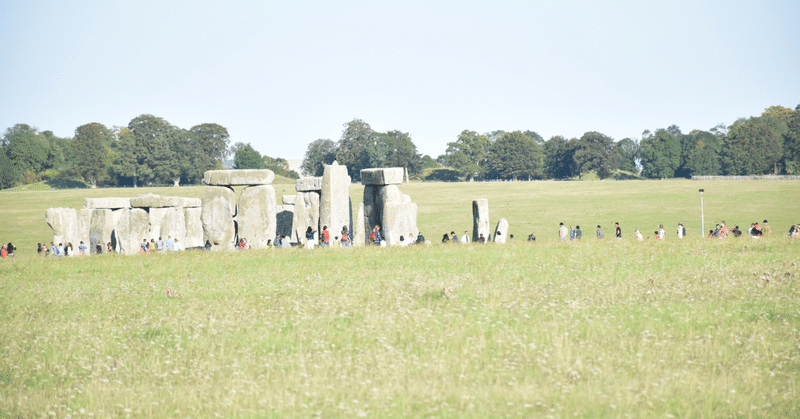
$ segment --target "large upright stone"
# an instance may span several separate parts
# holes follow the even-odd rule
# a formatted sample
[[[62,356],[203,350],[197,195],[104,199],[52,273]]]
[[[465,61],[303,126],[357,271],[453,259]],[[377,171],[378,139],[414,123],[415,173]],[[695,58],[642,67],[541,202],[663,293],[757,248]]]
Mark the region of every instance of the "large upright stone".
[[[232,188],[221,186],[206,186],[204,192],[202,199],[203,203],[201,215],[201,219],[204,233],[204,242],[209,241],[213,246],[213,250],[229,250],[234,248],[235,230],[234,217],[236,213],[235,194]]]
[[[353,241],[354,246],[363,246],[366,241],[365,221],[365,217],[364,202],[360,203],[358,208],[357,213],[355,220],[355,225]]]
[[[508,236],[509,226],[508,222],[505,218],[501,218],[498,222],[495,230],[494,237],[494,242],[499,243],[506,243]]]
[[[298,192],[296,201],[292,226],[293,233],[291,240],[292,243],[306,243],[305,233],[309,225],[314,230],[318,230],[319,222],[319,207],[320,195],[316,192]]]
[[[73,242],[73,247],[77,249],[80,237],[77,213],[74,208],[48,208],[45,213],[45,217],[46,221],[53,231],[53,242],[57,244],[61,243],[65,244],[69,242]]]
[[[282,204],[285,205],[295,205],[296,199],[296,195],[282,195]]]
[[[161,228],[162,222],[168,210],[167,208],[149,208],[148,212],[150,229],[147,235],[149,238],[153,238],[157,240],[162,235]],[[165,239],[167,237],[162,237]]]
[[[147,239],[150,232],[149,214],[144,209],[138,208],[126,209],[121,210],[121,214],[115,231],[115,235],[118,243],[118,252],[129,255],[138,253],[143,239]]]
[[[186,222],[184,209],[180,207],[174,207],[170,208],[164,208],[163,213],[160,218],[159,232],[158,237],[162,237],[166,241],[168,237],[177,238],[181,243],[185,243],[186,231]],[[151,213],[156,209],[150,208]]]
[[[489,220],[489,214],[488,199],[475,199],[472,204],[473,212],[473,235],[472,240],[477,242],[481,233],[487,242],[491,240],[491,234]]]
[[[373,168],[361,170],[361,183],[364,185],[395,185],[403,183],[404,173],[404,168],[396,167],[398,168]]]
[[[362,216],[365,232],[364,243],[369,244],[369,234],[375,226],[381,224],[382,211],[381,196],[384,186],[365,185],[364,188],[362,206],[363,204],[363,216]]]
[[[84,198],[84,209],[113,209],[130,208],[131,206],[130,202],[131,198],[109,197],[104,198]]]
[[[241,194],[239,200],[238,214],[236,218],[238,227],[238,237],[246,239],[251,248],[257,249],[266,248],[268,240],[274,240],[276,233],[276,208],[275,189],[270,185],[262,185],[260,186],[251,186],[244,189]]]
[[[322,177],[304,177],[296,180],[295,184],[295,188],[297,192],[303,192],[322,191]]]
[[[212,186],[230,186],[253,185],[268,185],[272,183],[275,176],[273,171],[265,169],[248,169],[244,170],[211,170],[204,173],[203,183]]]
[[[78,210],[78,231],[79,235],[77,244],[78,246],[82,240],[88,249],[90,241],[91,217],[93,209],[84,209],[86,208]],[[74,242],[73,245],[77,245]],[[89,254],[87,251],[87,255]]]
[[[202,222],[201,220],[202,208],[198,207],[191,207],[187,208],[184,208],[185,228],[186,234],[184,239],[180,240],[183,249],[187,249],[195,247],[202,247],[204,244],[204,235]]]
[[[405,242],[416,239],[418,231],[416,223],[417,213],[417,204],[410,202],[387,202],[383,208],[382,220],[383,228],[383,235],[388,245],[399,245],[401,235]]]
[[[281,206],[277,206],[276,211],[276,236],[285,237],[292,237],[292,227],[294,215],[295,205],[283,205]]]
[[[90,223],[90,227],[89,244],[87,244],[92,253],[96,253],[96,245],[100,245],[103,252],[105,252],[106,244],[112,241],[112,235],[116,227],[117,222],[121,214],[122,209],[115,214],[111,209],[95,209],[92,213]]]
[[[163,196],[152,194],[144,194],[130,199],[130,206],[136,208],[154,208],[177,207],[182,206],[184,198],[173,196]]]
[[[324,226],[328,226],[331,231],[337,232],[341,232],[343,227],[347,227],[349,231],[352,226],[351,220],[352,216],[349,194],[349,187],[351,183],[351,179],[348,174],[346,166],[341,166],[335,160],[332,165],[324,165],[324,170],[320,203],[320,227]]]

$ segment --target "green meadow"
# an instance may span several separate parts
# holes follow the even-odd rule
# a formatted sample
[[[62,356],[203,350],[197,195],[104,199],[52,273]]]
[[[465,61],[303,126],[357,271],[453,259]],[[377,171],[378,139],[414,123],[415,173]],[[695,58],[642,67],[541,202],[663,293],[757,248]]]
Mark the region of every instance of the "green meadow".
[[[127,196],[148,193],[201,197],[202,187],[0,192],[0,241],[16,243],[18,256],[0,261],[0,418],[213,417],[493,417],[622,417],[641,418],[750,417],[800,417],[800,285],[800,241],[786,238],[789,226],[800,222],[800,182],[705,182],[671,181],[576,182],[416,183],[400,185],[418,206],[418,226],[433,245],[401,248],[285,249],[72,258],[45,258],[34,255],[36,243],[53,240],[43,215],[46,207],[81,207],[84,197]],[[472,230],[471,201],[477,198],[489,198],[491,223],[506,217],[517,240],[503,245],[438,245],[443,232]],[[700,188],[704,188],[705,230],[722,221],[744,228],[768,218],[773,233],[760,239],[704,239],[700,233]],[[560,242],[555,238],[559,222],[583,227],[582,241]],[[634,228],[650,236],[660,223],[667,227],[667,240],[634,240]],[[685,223],[689,236],[681,241],[674,236],[677,222]],[[294,193],[292,183],[276,183],[277,196]],[[612,240],[614,222],[622,224],[624,240]],[[355,184],[350,193],[356,208],[363,189]],[[606,239],[593,238],[597,224],[604,226]],[[535,231],[537,243],[523,240]]]

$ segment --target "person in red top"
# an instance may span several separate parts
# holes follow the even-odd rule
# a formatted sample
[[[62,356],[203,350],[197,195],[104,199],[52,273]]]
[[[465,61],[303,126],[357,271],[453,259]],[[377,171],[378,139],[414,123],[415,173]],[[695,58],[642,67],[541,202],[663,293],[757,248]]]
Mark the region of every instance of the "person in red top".
[[[0,248],[0,256],[1,258],[5,258],[9,255],[8,254],[5,243],[4,245],[3,243],[2,248],[1,250]]]
[[[329,246],[330,242],[330,234],[327,229],[327,226],[323,226],[323,228],[320,234],[321,236],[321,243],[323,247],[325,247]]]

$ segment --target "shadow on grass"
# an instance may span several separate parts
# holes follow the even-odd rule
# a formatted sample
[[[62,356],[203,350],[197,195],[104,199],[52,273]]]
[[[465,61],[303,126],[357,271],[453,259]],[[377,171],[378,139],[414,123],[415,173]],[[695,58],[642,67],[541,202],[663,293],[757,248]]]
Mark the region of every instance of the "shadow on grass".
[[[52,179],[44,182],[44,183],[52,188],[57,189],[85,189],[90,187],[86,183],[79,181],[68,179]]]

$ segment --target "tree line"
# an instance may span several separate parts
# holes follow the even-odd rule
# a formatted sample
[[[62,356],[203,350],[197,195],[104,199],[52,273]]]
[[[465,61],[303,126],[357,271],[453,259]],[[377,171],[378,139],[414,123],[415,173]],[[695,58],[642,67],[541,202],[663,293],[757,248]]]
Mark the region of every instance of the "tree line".
[[[780,106],[768,107],[760,116],[740,119],[729,126],[721,124],[706,131],[694,130],[685,134],[675,125],[653,131],[645,130],[640,139],[625,138],[617,141],[597,131],[587,132],[579,138],[551,137],[548,141],[532,130],[507,132],[499,129],[485,134],[464,129],[454,142],[448,142],[446,152],[435,159],[419,154],[409,134],[400,131],[376,132],[365,122],[359,119],[346,123],[341,137],[337,142],[321,138],[308,145],[302,169],[310,175],[321,175],[324,165],[336,160],[347,165],[352,178],[357,181],[361,169],[371,167],[406,167],[410,175],[429,180],[513,180],[581,178],[591,172],[601,179],[641,177],[653,179],[701,175],[792,174],[800,172],[800,105],[794,110]],[[426,168],[433,168],[421,176]]]
[[[247,161],[246,151],[252,149],[249,144],[238,143],[231,148],[228,130],[217,123],[205,123],[185,129],[173,125],[161,118],[146,113],[131,120],[128,125],[109,128],[99,123],[89,123],[76,128],[72,138],[57,137],[50,131],[41,131],[26,124],[18,124],[7,129],[0,140],[0,189],[42,181],[62,179],[79,179],[94,187],[100,184],[116,186],[136,186],[160,184],[200,184],[204,171],[222,168],[231,153],[237,154],[234,164],[240,163],[247,166],[237,168],[272,168],[276,173],[297,178],[297,174],[288,170],[288,163],[283,159],[275,159],[255,153],[259,162]]]

